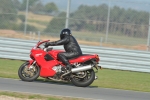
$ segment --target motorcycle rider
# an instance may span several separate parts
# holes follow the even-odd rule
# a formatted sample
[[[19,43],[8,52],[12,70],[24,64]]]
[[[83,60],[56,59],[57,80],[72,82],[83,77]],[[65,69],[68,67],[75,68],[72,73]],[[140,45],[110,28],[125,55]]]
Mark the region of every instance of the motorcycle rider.
[[[71,31],[70,29],[66,28],[62,30],[60,34],[60,40],[51,42],[47,42],[45,45],[45,47],[52,46],[54,46],[63,45],[66,52],[62,52],[57,55],[59,59],[60,60],[66,65],[66,69],[69,71],[71,71],[71,67],[72,69],[70,62],[68,60],[72,58],[78,57],[83,54],[82,53],[82,52],[80,47],[78,43],[74,37],[72,36]]]

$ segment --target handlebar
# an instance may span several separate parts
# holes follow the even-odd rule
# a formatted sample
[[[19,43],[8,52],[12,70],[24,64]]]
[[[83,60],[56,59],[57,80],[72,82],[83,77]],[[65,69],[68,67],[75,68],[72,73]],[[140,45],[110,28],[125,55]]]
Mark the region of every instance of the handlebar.
[[[40,41],[37,43],[36,48],[38,48],[41,44],[51,41],[49,40],[44,40],[46,41],[41,41],[40,43]]]

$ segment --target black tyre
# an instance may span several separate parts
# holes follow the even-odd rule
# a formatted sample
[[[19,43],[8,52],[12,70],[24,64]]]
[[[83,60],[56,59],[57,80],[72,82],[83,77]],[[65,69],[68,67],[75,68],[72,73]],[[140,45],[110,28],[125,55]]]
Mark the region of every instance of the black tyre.
[[[93,69],[89,70],[88,70],[83,73],[86,73],[86,76],[83,78],[76,77],[76,76],[71,79],[71,81],[75,86],[82,87],[86,87],[93,83],[93,82],[95,79],[95,73]]]
[[[40,68],[36,66],[35,66],[29,70],[28,66],[29,64],[29,62],[24,62],[26,63],[23,63],[20,67],[18,71],[18,75],[19,77],[22,81],[26,81],[30,82],[36,80],[39,76],[40,72]]]

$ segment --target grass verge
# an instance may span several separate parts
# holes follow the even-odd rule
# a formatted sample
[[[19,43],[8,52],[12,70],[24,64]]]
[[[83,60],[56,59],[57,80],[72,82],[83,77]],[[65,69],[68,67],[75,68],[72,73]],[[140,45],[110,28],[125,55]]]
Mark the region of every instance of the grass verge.
[[[85,99],[75,98],[67,97],[55,96],[51,96],[43,95],[37,94],[39,95],[35,94],[24,93],[12,92],[4,91],[0,91],[0,99],[7,100],[83,100]]]
[[[136,72],[126,71],[116,70],[106,69],[102,69],[104,70],[99,70],[99,72],[95,74],[98,76],[98,80],[95,80],[91,86],[96,87],[113,88],[117,89],[132,90],[137,91],[150,92],[150,81],[149,76],[150,78],[150,73],[144,73]],[[0,77],[7,78],[13,78],[18,79],[18,70],[21,64],[25,62],[23,61],[14,60],[4,59],[0,59]],[[44,81],[44,79],[40,78],[39,77],[39,81]]]

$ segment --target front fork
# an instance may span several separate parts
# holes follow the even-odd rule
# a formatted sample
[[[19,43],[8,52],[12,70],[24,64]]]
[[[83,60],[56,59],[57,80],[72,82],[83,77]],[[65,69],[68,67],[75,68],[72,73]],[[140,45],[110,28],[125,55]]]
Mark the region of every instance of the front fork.
[[[34,68],[35,66],[33,65],[37,62],[33,60],[29,60],[28,70],[29,68],[29,70]]]

